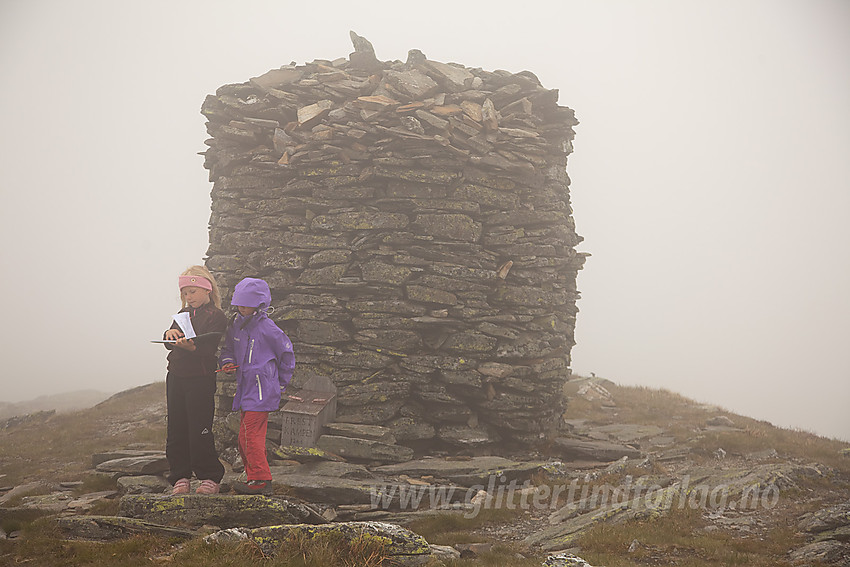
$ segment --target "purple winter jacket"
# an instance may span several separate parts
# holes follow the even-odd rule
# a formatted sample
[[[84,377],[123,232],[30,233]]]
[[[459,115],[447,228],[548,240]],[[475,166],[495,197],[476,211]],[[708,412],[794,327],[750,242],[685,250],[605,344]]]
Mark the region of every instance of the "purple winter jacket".
[[[286,388],[292,376],[295,364],[292,342],[288,337],[266,314],[271,298],[269,288],[265,281],[247,277],[237,285],[231,303],[235,306],[257,307],[257,311],[249,317],[244,317],[238,313],[227,330],[219,359],[221,366],[232,362],[240,367],[236,370],[237,388],[232,407],[233,411],[275,411],[279,409],[282,390]]]

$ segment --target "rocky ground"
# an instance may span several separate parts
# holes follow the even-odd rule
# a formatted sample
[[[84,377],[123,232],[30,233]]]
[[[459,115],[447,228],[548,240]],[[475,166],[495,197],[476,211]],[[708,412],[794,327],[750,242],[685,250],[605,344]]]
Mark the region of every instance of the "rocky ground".
[[[640,419],[636,405],[653,403],[602,380],[579,379],[569,386],[570,407],[562,436],[547,445],[501,455],[414,455],[384,448],[393,446],[391,434],[378,428],[336,423],[332,431],[336,452],[270,446],[276,492],[272,497],[236,496],[228,492],[242,470],[238,462],[230,463],[220,496],[171,497],[163,475],[167,468],[161,438],[133,443],[134,433],[155,438],[165,420],[164,403],[154,386],[122,394],[81,415],[87,422],[96,421],[102,449],[74,460],[57,450],[35,455],[13,442],[31,432],[69,426],[51,413],[0,423],[4,436],[0,475],[0,538],[10,542],[25,536],[14,519],[33,513],[51,518],[62,538],[107,541],[148,532],[176,538],[249,539],[269,545],[291,535],[293,525],[312,534],[327,529],[352,536],[367,534],[392,542],[395,560],[407,564],[446,564],[486,554],[496,545],[507,544],[548,565],[581,565],[569,553],[611,565],[674,564],[683,554],[706,558],[705,541],[723,540],[734,546],[759,545],[756,555],[776,546],[773,562],[752,564],[847,565],[850,560],[850,462],[846,445],[798,432],[778,431],[772,426],[691,403],[672,408],[664,419]],[[605,549],[598,538],[603,525],[608,532],[629,529],[624,548]],[[658,526],[687,524],[690,540],[658,538]],[[22,459],[30,463],[25,473],[17,466]],[[15,549],[3,546],[8,558]]]

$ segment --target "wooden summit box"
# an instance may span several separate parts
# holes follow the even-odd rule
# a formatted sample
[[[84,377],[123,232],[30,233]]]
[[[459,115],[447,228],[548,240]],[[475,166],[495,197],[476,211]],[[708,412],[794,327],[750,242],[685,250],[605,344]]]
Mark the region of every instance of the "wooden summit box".
[[[284,393],[284,397],[289,399],[280,411],[282,427],[280,445],[287,446],[314,447],[321,433],[324,426],[334,420],[337,408],[336,387],[328,377],[313,376],[299,389]]]

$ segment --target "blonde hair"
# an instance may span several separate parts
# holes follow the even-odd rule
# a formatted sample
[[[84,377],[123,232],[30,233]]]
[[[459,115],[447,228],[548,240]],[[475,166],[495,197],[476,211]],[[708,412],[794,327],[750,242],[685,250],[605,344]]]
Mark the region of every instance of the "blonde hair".
[[[198,276],[203,277],[210,281],[212,288],[210,295],[211,302],[219,309],[221,309],[221,295],[217,284],[214,278],[208,269],[204,266],[198,265],[194,265],[185,270],[181,275],[186,276]],[[181,302],[182,308],[186,308],[187,304],[181,295]]]

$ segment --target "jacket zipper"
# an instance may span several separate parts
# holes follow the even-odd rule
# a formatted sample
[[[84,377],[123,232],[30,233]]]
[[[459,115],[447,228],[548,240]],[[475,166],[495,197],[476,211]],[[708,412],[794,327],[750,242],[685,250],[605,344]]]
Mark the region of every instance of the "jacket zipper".
[[[248,361],[249,365],[252,361],[252,356],[254,343],[254,339],[252,339],[249,351],[249,356]]]
[[[261,401],[263,400],[263,396],[261,384],[259,375],[257,373],[256,378],[258,387],[259,395],[259,400]]]

